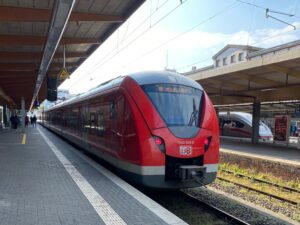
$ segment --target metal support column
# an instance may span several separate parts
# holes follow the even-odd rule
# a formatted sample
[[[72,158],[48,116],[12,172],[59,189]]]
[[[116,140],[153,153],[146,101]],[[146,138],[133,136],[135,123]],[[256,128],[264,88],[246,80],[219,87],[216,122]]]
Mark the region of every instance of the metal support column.
[[[260,117],[260,113],[261,103],[256,101],[253,104],[253,111],[252,128],[252,142],[253,144],[257,144],[259,139],[259,129]]]
[[[22,97],[21,102],[21,116],[22,122],[21,126],[23,131],[25,130],[25,117],[26,113],[25,108],[25,99],[26,98]]]

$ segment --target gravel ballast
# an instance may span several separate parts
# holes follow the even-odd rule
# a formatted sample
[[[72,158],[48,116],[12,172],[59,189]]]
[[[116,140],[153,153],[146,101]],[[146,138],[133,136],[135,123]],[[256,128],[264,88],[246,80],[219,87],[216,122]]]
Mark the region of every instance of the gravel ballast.
[[[230,190],[227,190],[230,193],[225,193],[226,191],[220,184],[214,183],[208,188],[201,187],[200,188],[187,189],[183,191],[192,195],[198,199],[202,201],[206,202],[235,216],[241,219],[246,221],[252,225],[285,225],[294,224],[300,225],[299,223],[288,218],[283,216],[275,215],[269,210],[263,209],[260,207],[253,204],[255,201],[246,197],[241,194],[234,194],[236,193],[241,193],[232,187],[228,186]],[[246,200],[250,200],[250,202],[244,201]],[[263,204],[268,204],[264,202]]]

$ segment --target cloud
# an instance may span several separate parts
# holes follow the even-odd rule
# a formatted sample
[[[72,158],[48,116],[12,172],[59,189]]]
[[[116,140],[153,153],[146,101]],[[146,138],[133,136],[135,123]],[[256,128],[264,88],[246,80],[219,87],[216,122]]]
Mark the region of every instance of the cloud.
[[[118,43],[116,37],[109,42],[104,43],[99,50],[94,53],[94,59],[90,59],[85,62],[85,67],[80,68],[76,74],[76,79],[65,84],[75,90],[76,85],[76,89],[80,89],[81,83],[76,82],[81,77],[86,77],[85,83],[91,83],[96,84],[95,80],[107,80],[116,75],[135,71],[164,69],[167,63],[166,56],[168,51],[168,65],[171,68],[178,68],[211,57],[226,45],[231,44],[249,45],[266,48],[290,42],[299,39],[299,34],[300,22],[295,22],[292,24],[298,28],[294,31],[292,27],[287,25],[279,29],[268,28],[255,30],[250,33],[246,30],[242,30],[232,33],[208,32],[201,30],[194,30],[185,34],[181,35],[177,33],[165,30],[153,29],[143,34],[137,33],[121,43]],[[108,60],[102,60],[109,54]],[[90,80],[90,73],[93,78],[92,83]],[[211,60],[203,63],[211,64]],[[200,66],[207,66],[202,64]],[[70,85],[75,82],[76,84]]]
[[[293,41],[299,39],[299,34],[298,30],[295,30],[290,26],[286,26],[281,29],[274,29],[268,28],[255,30],[254,32],[250,33],[247,31],[243,30],[233,33],[228,34],[220,33],[213,33],[201,31],[194,31],[189,33],[185,35],[173,44],[171,46],[178,49],[198,49],[215,48],[220,45],[224,46],[230,44],[253,45],[259,47],[264,47],[264,48],[282,44]],[[298,29],[300,28],[300,22],[294,22],[293,25]]]
[[[296,31],[290,26],[286,26],[281,29],[263,29],[257,30],[251,35],[254,37],[252,42],[249,42],[253,45],[256,45],[260,47],[271,47],[282,44],[290,42],[299,39],[299,33],[298,29],[300,28],[300,22],[295,22],[291,24],[296,27]]]

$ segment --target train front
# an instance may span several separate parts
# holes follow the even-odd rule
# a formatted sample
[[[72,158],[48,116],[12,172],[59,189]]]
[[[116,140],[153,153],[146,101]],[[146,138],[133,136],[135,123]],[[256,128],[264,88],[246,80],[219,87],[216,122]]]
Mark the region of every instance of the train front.
[[[212,104],[202,87],[196,82],[179,74],[167,72],[151,72],[132,76],[132,77],[138,84],[139,88],[135,90],[135,99],[137,104],[141,111],[149,129],[149,136],[144,134],[144,138],[140,140],[143,153],[142,163],[146,171],[152,167],[152,171],[158,172],[153,174],[146,172],[142,178],[142,182],[145,186],[164,188],[186,188],[200,186],[208,184],[214,181],[217,173],[219,153],[219,131],[216,113]]]

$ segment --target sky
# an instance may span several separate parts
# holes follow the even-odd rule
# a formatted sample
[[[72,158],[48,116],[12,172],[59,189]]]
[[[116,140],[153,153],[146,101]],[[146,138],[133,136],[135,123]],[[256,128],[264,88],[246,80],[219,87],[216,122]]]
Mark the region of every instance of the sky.
[[[180,73],[190,71],[193,66],[200,68],[214,64],[211,57],[228,44],[248,45],[265,48],[283,44],[300,39],[300,0],[148,0],[83,63],[58,89],[69,89],[71,94],[82,93],[106,81],[119,76],[141,71],[173,69]],[[276,18],[266,17],[266,9],[269,9],[268,15]]]

